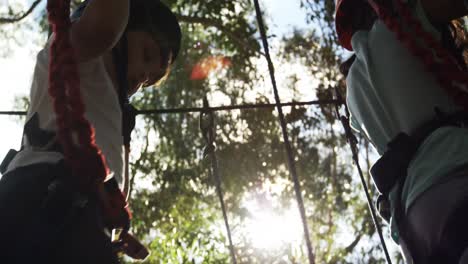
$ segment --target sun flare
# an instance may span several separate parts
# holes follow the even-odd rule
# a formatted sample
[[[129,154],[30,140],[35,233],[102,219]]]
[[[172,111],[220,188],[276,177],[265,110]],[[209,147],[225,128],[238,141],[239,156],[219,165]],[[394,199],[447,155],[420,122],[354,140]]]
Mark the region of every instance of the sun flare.
[[[246,202],[246,207],[250,214],[245,226],[246,235],[253,247],[265,250],[273,250],[293,244],[301,243],[302,237],[302,225],[301,225],[299,213],[295,207],[282,208],[282,210],[275,210],[271,207],[262,205],[259,201],[253,200]]]

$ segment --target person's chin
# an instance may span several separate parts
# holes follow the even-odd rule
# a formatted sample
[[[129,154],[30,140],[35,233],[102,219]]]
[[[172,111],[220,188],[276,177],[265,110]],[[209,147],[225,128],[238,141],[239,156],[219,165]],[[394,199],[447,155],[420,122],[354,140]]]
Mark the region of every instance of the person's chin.
[[[136,93],[137,92],[139,87],[136,85],[130,85],[128,91],[128,95],[130,96]]]

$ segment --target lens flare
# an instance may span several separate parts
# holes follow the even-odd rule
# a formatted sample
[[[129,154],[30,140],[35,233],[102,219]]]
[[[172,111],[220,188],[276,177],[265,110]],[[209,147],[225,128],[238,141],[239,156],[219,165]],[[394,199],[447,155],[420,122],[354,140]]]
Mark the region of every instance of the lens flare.
[[[221,69],[226,68],[228,68],[231,64],[231,60],[228,58],[224,56],[211,56],[200,60],[193,68],[191,74],[191,80],[202,80],[206,79],[209,75],[209,74]]]
[[[250,217],[246,220],[244,228],[248,239],[254,248],[265,250],[276,250],[284,246],[301,244],[302,239],[302,232],[300,218],[298,211],[294,206],[278,208],[274,209],[271,205],[277,203],[273,201],[261,201],[255,198],[244,201],[244,206],[249,212]]]
[[[253,246],[262,249],[276,249],[282,246],[294,243],[300,243],[302,237],[301,226],[296,219],[300,217],[292,209],[287,209],[282,214],[266,211],[259,211],[255,212],[255,216],[251,220],[247,227],[248,232]]]

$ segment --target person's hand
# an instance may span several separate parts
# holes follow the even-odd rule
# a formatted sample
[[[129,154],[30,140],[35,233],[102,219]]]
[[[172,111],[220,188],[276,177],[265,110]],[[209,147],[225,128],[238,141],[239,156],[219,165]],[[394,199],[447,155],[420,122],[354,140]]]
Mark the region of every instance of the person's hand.
[[[150,253],[148,249],[139,241],[132,235],[126,232],[122,232],[119,236],[120,239],[112,242],[113,249],[116,254],[125,254],[133,259],[140,260],[144,260]]]

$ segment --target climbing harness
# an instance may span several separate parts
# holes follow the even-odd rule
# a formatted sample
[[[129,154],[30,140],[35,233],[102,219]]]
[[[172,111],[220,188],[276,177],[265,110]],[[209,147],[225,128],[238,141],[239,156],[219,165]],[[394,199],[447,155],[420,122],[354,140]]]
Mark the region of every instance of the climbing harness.
[[[128,86],[128,79],[127,75],[128,69],[128,48],[127,35],[128,34],[124,33],[118,45],[115,46],[112,51],[117,74],[118,90],[119,103],[121,108],[122,114],[122,133],[124,144],[127,148],[130,148],[131,137],[131,133],[135,126],[135,121],[136,115],[138,110],[133,106],[129,103]]]
[[[412,237],[406,221],[405,212],[401,198],[403,186],[405,182],[409,165],[422,143],[436,130],[443,127],[468,127],[468,112],[462,111],[451,114],[446,114],[435,108],[436,118],[425,123],[416,129],[409,135],[405,133],[400,133],[388,143],[388,149],[377,161],[371,168],[370,173],[377,188],[380,193],[379,200],[380,204],[389,204],[389,197],[390,191],[396,187],[397,199],[395,206],[395,220],[399,228],[399,233],[406,244],[410,252],[415,252],[416,242]],[[412,254],[412,257],[415,263],[420,263],[416,256]],[[389,221],[389,213],[385,211],[382,215],[386,215],[387,221]]]
[[[452,114],[444,114],[437,110],[435,118],[416,129],[409,135],[405,133],[400,133],[388,143],[388,149],[382,156],[373,166],[370,170],[376,186],[380,193],[386,196],[399,180],[405,177],[409,163],[419,147],[426,138],[436,130],[442,127],[452,126],[455,127],[466,127],[468,124],[468,113],[464,111]]]
[[[352,50],[351,39],[356,29],[350,21],[356,8],[362,8],[362,5],[368,4],[375,13],[391,31],[395,33],[398,40],[405,45],[410,52],[421,61],[427,71],[434,74],[439,84],[457,105],[461,106],[464,110],[468,110],[468,76],[464,67],[458,64],[457,60],[430,34],[424,30],[421,25],[414,17],[404,0],[394,0],[390,2],[391,8],[379,4],[374,0],[368,0],[359,2],[346,0],[337,0],[336,5],[336,28],[340,42],[347,50]],[[391,215],[388,196],[391,190],[396,187],[397,193],[397,202],[395,206],[395,220],[399,228],[399,232],[410,252],[414,252],[415,243],[410,236],[401,202],[402,191],[410,161],[423,141],[435,130],[444,126],[462,126],[467,119],[466,111],[450,115],[438,116],[422,125],[411,134],[399,133],[388,145],[387,150],[371,169],[371,175],[378,190],[381,194],[377,201],[377,205],[384,219],[388,221]],[[409,34],[408,29],[412,29],[416,36],[424,41],[425,45],[421,45]]]
[[[221,183],[221,178],[218,167],[218,162],[216,152],[215,139],[216,135],[214,119],[214,114],[209,105],[207,98],[205,97],[203,101],[203,106],[204,110],[200,114],[200,119],[199,123],[203,138],[205,139],[206,145],[203,152],[203,157],[205,158],[210,157],[211,167],[209,171],[210,178],[215,180],[216,191],[221,205],[222,212],[227,234],[228,239],[229,243],[229,247],[231,258],[233,264],[237,264],[235,249],[233,245],[229,222],[228,219],[227,212],[224,200]]]

